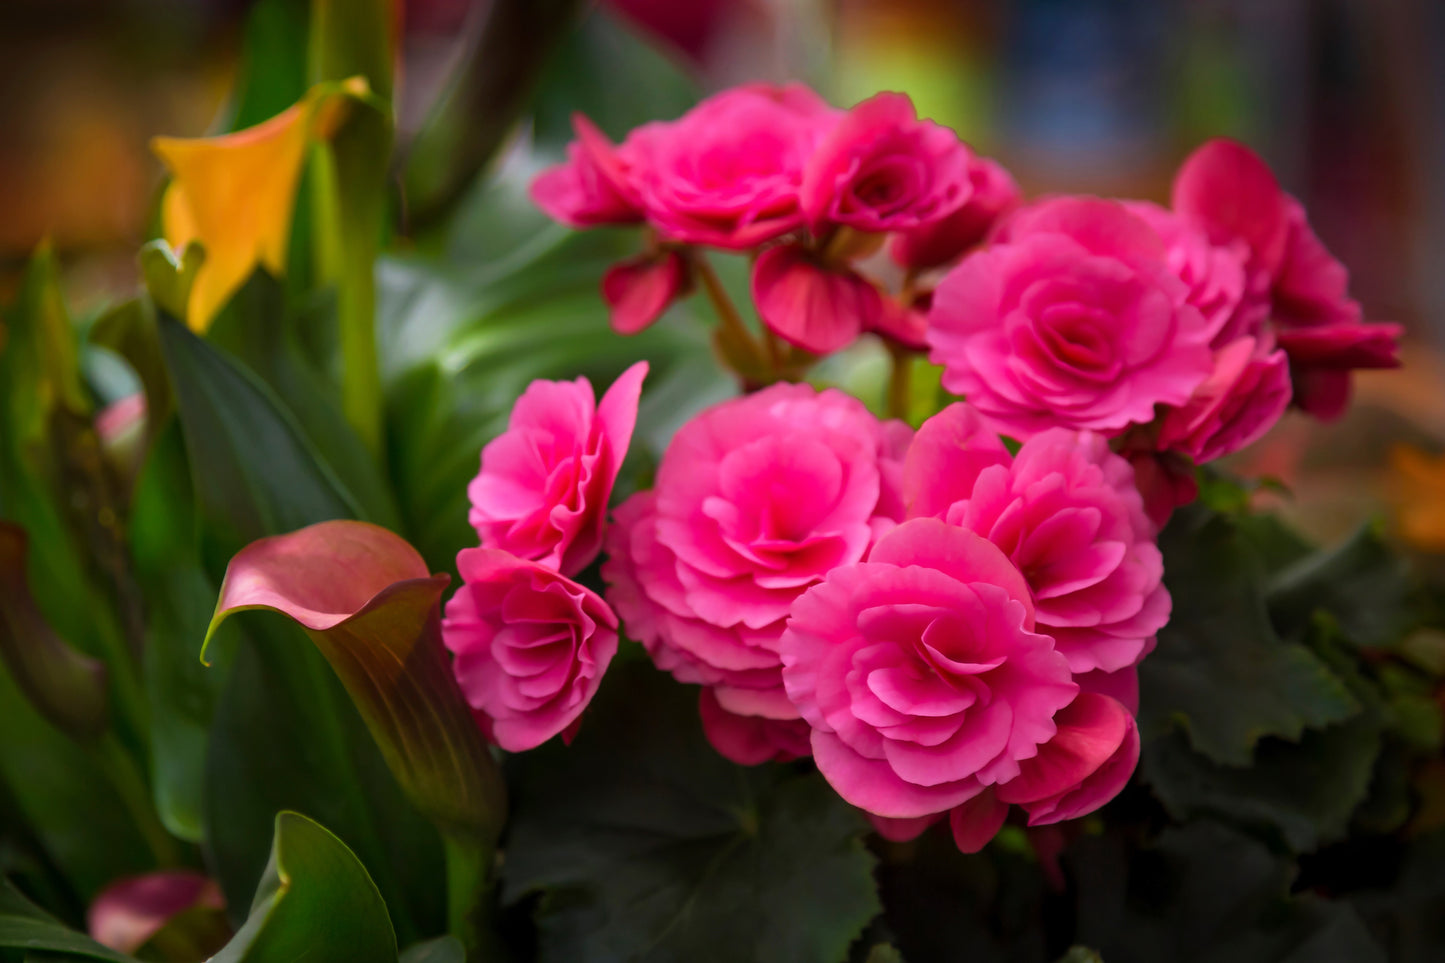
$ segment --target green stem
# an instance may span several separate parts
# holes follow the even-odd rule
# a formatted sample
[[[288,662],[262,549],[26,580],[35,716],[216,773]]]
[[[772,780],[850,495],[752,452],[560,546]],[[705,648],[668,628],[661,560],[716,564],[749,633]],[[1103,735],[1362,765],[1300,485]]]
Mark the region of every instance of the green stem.
[[[737,345],[746,346],[756,361],[762,362],[763,354],[752,334],[748,329],[706,257],[699,252],[692,259],[696,273],[701,281],[705,293],[718,316],[721,327]]]
[[[91,753],[98,766],[105,772],[126,810],[149,847],[158,866],[166,867],[179,863],[180,853],[176,841],[165,829],[155,811],[149,786],[134,759],[112,732],[108,733],[90,746]]]
[[[465,946],[469,963],[499,963],[506,958],[506,952],[495,926],[494,911],[493,877],[494,847],[478,838],[443,834],[448,890],[448,931]]]
[[[904,348],[890,344],[890,352],[892,363],[887,395],[887,410],[890,417],[907,420],[910,406],[912,359],[911,354]]]

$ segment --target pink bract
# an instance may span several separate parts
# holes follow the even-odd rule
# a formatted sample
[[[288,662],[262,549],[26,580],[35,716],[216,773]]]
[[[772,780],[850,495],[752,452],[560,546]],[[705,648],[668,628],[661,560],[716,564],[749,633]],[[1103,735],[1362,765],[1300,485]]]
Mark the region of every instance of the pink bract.
[[[1129,462],[1112,452],[1102,435],[1056,428],[1033,437],[1010,459],[997,440],[980,432],[979,417],[964,404],[954,404],[925,423],[917,433],[906,462],[905,486],[912,514],[934,515],[982,535],[1001,549],[1025,576],[1032,593],[1039,631],[1048,632],[1074,672],[1119,670],[1137,663],[1169,616],[1170,598],[1162,584],[1163,562]]]
[[[951,129],[918,118],[911,100],[901,93],[880,93],[847,111],[820,142],[807,162],[801,188],[802,209],[814,234],[820,235],[832,224],[867,232],[901,231],[938,221],[960,208],[971,196],[971,153]]]
[[[881,423],[856,399],[834,390],[819,392],[807,385],[780,384],[707,410],[679,430],[661,461],[655,490],[632,497],[617,511],[604,572],[609,596],[632,636],[644,644],[658,666],[685,682],[709,686],[720,706],[732,714],[778,720],[798,718],[783,691],[776,645],[794,599],[838,566],[860,561],[878,535],[902,518],[902,454],[912,433],[899,422]]]
[[[1211,370],[1210,331],[1198,309],[1188,302],[1188,288],[1169,270],[1163,246],[1155,232],[1117,203],[1087,198],[1061,198],[1021,210],[1001,229],[1000,242],[967,258],[944,278],[935,292],[928,332],[932,360],[944,366],[943,386],[968,399],[997,430],[1022,439],[1056,426],[1115,433],[1152,420],[1156,404],[1183,404]]]
[[[804,220],[798,197],[804,169],[813,150],[838,113],[800,83],[781,86],[755,84],[734,88],[710,97],[675,121],[650,123],[632,132],[623,148],[632,161],[629,178],[649,222],[665,237],[677,241],[744,250],[800,227]]]
[[[482,449],[480,474],[468,486],[471,509],[469,519],[484,547],[503,550],[525,559],[536,560],[569,576],[585,568],[600,551],[608,499],[629,446],[647,362],[638,362],[621,375],[598,404],[586,377],[572,382],[534,381],[515,403],[507,430]]]
[[[970,192],[968,200],[953,213],[941,219],[895,235],[888,249],[894,261],[904,268],[922,270],[944,266],[986,238],[999,220],[1019,202],[1021,194],[1012,176],[998,163],[989,159],[974,157],[969,169]]]
[[[640,222],[642,217],[635,190],[630,186],[625,158],[586,117],[576,113],[572,119],[577,138],[567,146],[567,161],[546,170],[533,181],[529,191],[533,201],[553,219],[575,228]]]
[[[1025,578],[994,545],[970,531],[932,519],[912,519],[881,538],[866,562],[839,568],[797,600],[781,642],[786,693],[813,728],[812,749],[819,769],[846,801],[884,818],[916,818],[950,809],[1020,775],[1020,765],[1055,735],[1054,715],[1078,693],[1065,660],[1048,636],[1034,633],[1033,605]]]
[[[453,669],[462,690],[492,740],[508,751],[524,751],[572,728],[595,693],[618,645],[617,617],[599,595],[552,570],[501,551],[466,548],[457,559],[462,585],[446,605],[442,641],[456,656]]]

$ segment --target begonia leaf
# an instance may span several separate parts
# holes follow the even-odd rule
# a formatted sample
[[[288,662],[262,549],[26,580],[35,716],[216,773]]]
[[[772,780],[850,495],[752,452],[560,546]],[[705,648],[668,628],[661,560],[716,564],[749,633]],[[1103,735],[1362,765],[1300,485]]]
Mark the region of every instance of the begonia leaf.
[[[867,826],[816,774],[794,775],[781,768],[740,769],[709,750],[696,715],[695,694],[640,662],[614,665],[571,747],[554,742],[512,759],[515,811],[503,868],[504,898],[512,901],[540,891],[537,913],[542,961],[700,960],[724,957],[771,963],[837,963],[880,907],[871,874],[873,860],[860,843]]]
[[[1270,621],[1264,598],[1262,563],[1246,537],[1229,518],[1198,510],[1179,511],[1160,537],[1165,559],[1165,581],[1174,602],[1170,622],[1159,634],[1158,647],[1140,665],[1141,699],[1140,722],[1146,738],[1177,723],[1183,726],[1194,749],[1218,763],[1240,766],[1249,764],[1256,743],[1267,735],[1296,740],[1307,729],[1342,721],[1360,711],[1359,704],[1342,681],[1307,646],[1280,638]]]

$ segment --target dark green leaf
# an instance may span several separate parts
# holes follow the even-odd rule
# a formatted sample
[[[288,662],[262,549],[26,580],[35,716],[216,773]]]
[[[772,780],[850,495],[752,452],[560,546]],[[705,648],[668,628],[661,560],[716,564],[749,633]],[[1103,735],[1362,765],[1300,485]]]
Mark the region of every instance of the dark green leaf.
[[[900,952],[892,944],[876,944],[869,951],[864,963],[905,963],[904,959]]]
[[[247,920],[231,942],[213,958],[212,963],[291,963],[302,959],[314,963],[397,963],[397,944],[382,896],[362,865],[339,839],[316,822],[291,811],[276,816],[274,844]]]
[[[570,748],[555,741],[514,760],[515,816],[504,862],[505,899],[514,900],[536,891],[544,893],[537,913],[543,961],[669,961],[748,960],[763,963],[834,963],[880,908],[871,876],[872,860],[860,842],[867,825],[816,775],[790,775],[783,769],[743,770],[721,759],[706,745],[696,716],[695,690],[678,685],[644,663],[615,665]]]
[[[1204,820],[1180,829],[1166,830],[1152,848],[1132,848],[1122,834],[1080,839],[1065,856],[1078,900],[1076,942],[1095,948],[1108,963],[1334,963],[1384,963],[1385,957],[1351,906],[1310,896],[1289,896],[1293,867],[1256,841]]]
[[[1095,951],[1086,947],[1074,946],[1056,962],[1059,963],[1104,963],[1103,958]]]
[[[365,77],[374,92],[389,102],[391,97],[393,62],[396,56],[396,39],[393,32],[400,22],[391,0],[311,0],[311,17],[309,31],[308,71],[311,84],[344,80],[354,76]]]
[[[1182,723],[1194,748],[1219,764],[1241,766],[1249,764],[1256,742],[1269,735],[1296,741],[1306,729],[1343,721],[1361,708],[1344,683],[1306,646],[1281,639],[1271,624],[1262,594],[1263,566],[1249,540],[1229,518],[1197,510],[1179,511],[1161,536],[1166,582],[1174,602],[1170,623],[1159,635],[1158,649],[1141,664],[1141,724],[1148,735]]]
[[[203,544],[210,543],[209,564],[220,565],[250,540],[330,518],[357,517],[362,508],[332,471],[321,461],[294,418],[261,380],[168,317],[160,318],[161,341],[176,394],[200,514]]]
[[[0,948],[8,948],[61,953],[84,959],[112,961],[116,963],[133,963],[132,958],[104,947],[83,934],[73,931],[51,917],[20,894],[8,881],[0,877]]]
[[[1362,647],[1382,647],[1394,643],[1419,620],[1413,597],[1414,587],[1404,558],[1394,552],[1372,527],[1366,526],[1333,550],[1312,553],[1277,574],[1269,581],[1267,599],[1271,616],[1283,634],[1303,632],[1317,612],[1329,612],[1347,639]]]
[[[252,126],[280,113],[301,99],[307,91],[306,58],[309,17],[307,4],[291,0],[257,0],[247,13],[241,49],[241,61],[234,100],[235,106],[229,129],[233,131]]]

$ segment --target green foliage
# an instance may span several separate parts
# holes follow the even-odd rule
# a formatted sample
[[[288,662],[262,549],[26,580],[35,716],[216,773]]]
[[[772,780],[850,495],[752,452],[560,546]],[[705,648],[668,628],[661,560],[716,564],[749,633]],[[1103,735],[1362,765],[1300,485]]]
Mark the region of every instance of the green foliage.
[[[798,963],[838,961],[878,909],[869,856],[859,840],[867,825],[815,775],[800,775],[777,766],[745,771],[722,760],[707,747],[697,720],[694,694],[643,663],[614,666],[572,747],[550,744],[513,760],[514,815],[504,868],[505,896],[512,901],[541,892],[536,913],[543,961],[676,960],[696,961],[741,959]]]
[[[250,909],[250,915],[229,944],[211,960],[215,963],[282,963],[302,959],[324,963],[397,963],[397,943],[382,897],[363,866],[338,838],[314,821],[291,811],[276,816],[273,848]]]

